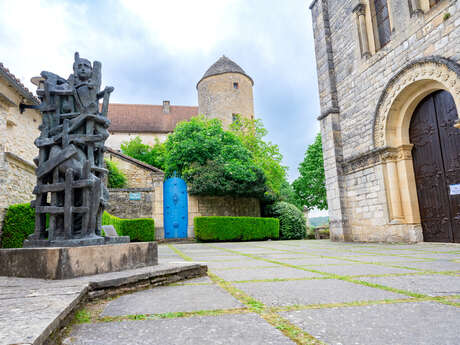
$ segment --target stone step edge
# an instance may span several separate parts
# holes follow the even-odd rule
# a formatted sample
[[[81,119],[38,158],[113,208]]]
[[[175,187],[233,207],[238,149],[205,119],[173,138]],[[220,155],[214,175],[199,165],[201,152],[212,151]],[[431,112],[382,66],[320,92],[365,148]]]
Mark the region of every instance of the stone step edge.
[[[207,275],[208,267],[202,264],[190,264],[179,264],[175,267],[166,268],[161,270],[144,273],[118,278],[90,282],[81,292],[49,325],[42,333],[31,345],[49,345],[60,344],[59,340],[62,329],[71,323],[74,317],[76,311],[86,303],[91,301],[138,290],[150,287],[155,287],[174,283],[180,281],[199,277]]]

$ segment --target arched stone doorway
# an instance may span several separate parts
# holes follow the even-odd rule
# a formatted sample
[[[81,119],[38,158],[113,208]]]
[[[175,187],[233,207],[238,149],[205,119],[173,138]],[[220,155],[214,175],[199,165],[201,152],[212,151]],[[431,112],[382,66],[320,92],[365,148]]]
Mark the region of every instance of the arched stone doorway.
[[[405,67],[388,82],[379,100],[376,110],[373,129],[374,151],[379,153],[383,171],[388,211],[389,224],[407,225],[408,231],[415,231],[410,236],[418,241],[423,240],[419,203],[412,154],[413,145],[410,139],[409,130],[413,114],[419,104],[428,96],[440,90],[447,91],[451,96],[456,109],[460,109],[460,65],[450,60],[438,57],[431,57],[413,61]]]
[[[430,242],[460,242],[460,131],[454,127],[458,117],[456,106],[453,98],[449,92],[442,90],[433,93],[423,99],[417,106],[412,116],[409,129],[409,137],[412,144],[412,155],[420,214],[424,240]]]

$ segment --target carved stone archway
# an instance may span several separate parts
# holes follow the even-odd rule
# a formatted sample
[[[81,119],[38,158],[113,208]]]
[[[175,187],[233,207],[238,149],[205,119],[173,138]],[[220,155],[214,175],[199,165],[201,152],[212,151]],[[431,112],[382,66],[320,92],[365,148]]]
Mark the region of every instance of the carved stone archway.
[[[382,156],[382,163],[383,167],[390,222],[394,224],[420,224],[420,217],[411,152],[412,148],[409,138],[409,128],[412,115],[419,102],[428,95],[439,90],[447,90],[453,97],[458,109],[460,109],[460,65],[451,60],[436,56],[413,61],[406,66],[388,82],[379,100],[375,113],[373,131],[374,149],[385,152]]]

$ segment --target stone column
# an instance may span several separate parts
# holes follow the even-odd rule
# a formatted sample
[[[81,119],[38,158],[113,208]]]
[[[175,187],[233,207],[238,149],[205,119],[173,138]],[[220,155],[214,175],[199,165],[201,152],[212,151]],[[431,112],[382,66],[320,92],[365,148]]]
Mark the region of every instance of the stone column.
[[[367,57],[365,58],[370,57],[370,53],[368,37],[366,24],[365,13],[366,8],[364,4],[360,3],[353,10],[353,12],[357,14],[358,20],[358,26],[359,26],[358,30],[360,38],[362,52],[362,56]]]
[[[353,241],[352,232],[348,222],[345,205],[346,205],[344,194],[344,178],[342,168],[343,157],[342,150],[342,142],[340,126],[340,116],[338,112],[336,113],[331,113],[321,118],[321,128],[326,184],[328,207],[330,222],[330,239],[336,241]]]
[[[392,157],[388,157],[386,162],[387,180],[388,178],[387,185],[390,202],[390,219],[391,223],[402,223],[404,219],[404,216],[402,207],[400,189],[398,171],[397,167],[396,162]]]

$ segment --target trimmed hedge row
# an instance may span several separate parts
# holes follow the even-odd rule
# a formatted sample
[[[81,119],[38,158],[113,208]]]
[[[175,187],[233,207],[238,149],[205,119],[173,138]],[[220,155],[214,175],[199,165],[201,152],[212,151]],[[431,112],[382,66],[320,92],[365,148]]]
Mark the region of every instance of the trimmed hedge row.
[[[30,203],[10,205],[7,209],[3,225],[2,244],[2,248],[22,248],[25,239],[34,232],[35,222],[35,210],[30,207]],[[131,242],[142,242],[155,241],[155,233],[154,220],[146,218],[132,219],[123,219],[113,216],[106,212],[104,212],[102,219],[102,225],[113,225],[117,232],[121,236],[130,236]]]
[[[149,218],[125,219],[120,218],[109,214],[108,212],[104,212],[102,219],[102,225],[113,225],[119,236],[129,236],[132,243],[133,242],[146,242],[155,241],[155,231],[154,220]]]
[[[30,207],[30,203],[25,203],[23,204],[18,204],[10,205],[7,210],[5,215],[3,227],[2,242],[3,248],[21,248],[25,239],[34,232],[35,222],[35,210]]]
[[[195,235],[197,240],[202,241],[249,241],[254,240],[279,239],[279,223],[278,219],[270,218],[246,217],[234,217],[212,216],[206,217],[195,217],[194,220]]]

